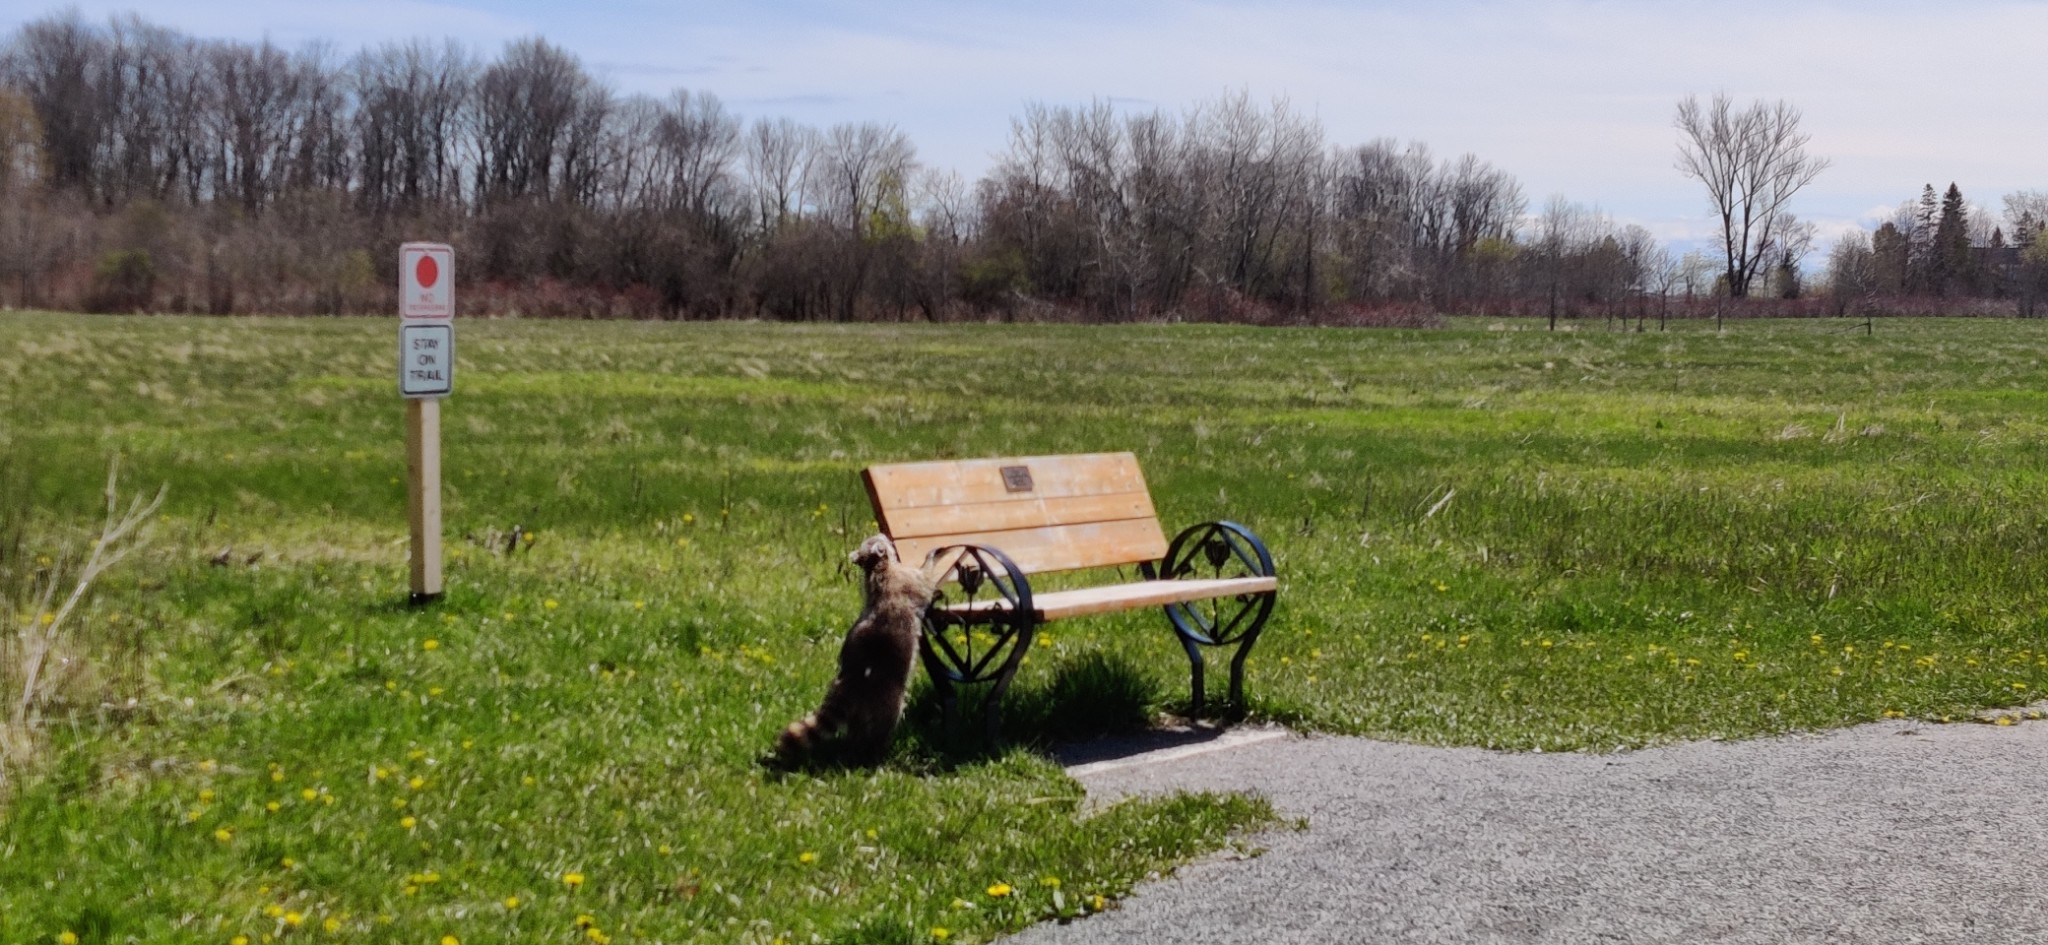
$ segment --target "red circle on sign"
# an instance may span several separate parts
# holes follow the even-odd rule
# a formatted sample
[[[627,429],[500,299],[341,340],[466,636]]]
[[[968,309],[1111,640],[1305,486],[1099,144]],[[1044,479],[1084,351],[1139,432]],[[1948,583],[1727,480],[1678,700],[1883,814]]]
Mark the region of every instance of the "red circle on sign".
[[[439,278],[438,266],[433,257],[429,255],[423,255],[416,266],[416,278],[419,285],[423,288],[432,288]]]

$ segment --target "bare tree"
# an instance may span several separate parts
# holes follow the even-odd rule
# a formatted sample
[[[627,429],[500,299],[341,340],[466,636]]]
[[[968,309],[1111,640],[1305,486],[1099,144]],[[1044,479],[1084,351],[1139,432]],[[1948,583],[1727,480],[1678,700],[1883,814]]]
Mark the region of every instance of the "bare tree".
[[[1686,252],[1679,260],[1676,284],[1683,287],[1689,308],[1699,294],[1711,291],[1713,284],[1714,265],[1708,257],[1697,250]]]
[[[771,232],[783,226],[792,216],[802,213],[804,184],[818,150],[819,135],[816,130],[785,117],[774,120],[760,119],[752,125],[744,141],[744,160],[757,214],[756,225],[762,232]]]
[[[1783,221],[1788,200],[1829,166],[1829,160],[1806,154],[1809,135],[1800,132],[1800,111],[1781,100],[1773,105],[1759,101],[1739,111],[1727,95],[1718,93],[1705,107],[1692,95],[1680,101],[1675,124],[1682,134],[1678,169],[1704,186],[1722,225],[1729,295],[1736,298],[1746,297],[1753,279],[1767,263],[1766,256]]]
[[[2031,246],[2048,222],[2048,191],[2017,191],[2003,196],[2008,242],[2023,249]]]
[[[1827,276],[1831,307],[1837,316],[1847,315],[1848,306],[1864,304],[1878,286],[1876,259],[1869,241],[1861,231],[1853,231],[1838,238],[1829,251],[1829,266]]]
[[[1668,247],[1659,245],[1652,248],[1644,259],[1648,287],[1657,294],[1660,330],[1664,330],[1667,323],[1670,293],[1680,278],[1680,267],[1677,259]],[[1643,314],[1639,311],[1636,330],[1641,333],[1644,323]]]
[[[106,38],[88,25],[74,8],[64,13],[29,23],[15,35],[8,61],[9,82],[28,96],[42,124],[43,144],[53,186],[91,196],[96,157],[107,133],[105,109],[101,93],[108,59]]]

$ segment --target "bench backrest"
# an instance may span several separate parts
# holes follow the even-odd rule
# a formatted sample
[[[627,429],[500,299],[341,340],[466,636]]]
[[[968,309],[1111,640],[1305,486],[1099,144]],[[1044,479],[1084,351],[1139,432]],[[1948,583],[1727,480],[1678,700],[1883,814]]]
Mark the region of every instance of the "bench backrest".
[[[894,541],[904,562],[920,562],[934,548],[958,544],[987,545],[1006,553],[1025,574],[1156,561],[1165,555],[1167,542],[1135,456],[1129,452],[894,464],[869,467],[861,473],[879,524]]]

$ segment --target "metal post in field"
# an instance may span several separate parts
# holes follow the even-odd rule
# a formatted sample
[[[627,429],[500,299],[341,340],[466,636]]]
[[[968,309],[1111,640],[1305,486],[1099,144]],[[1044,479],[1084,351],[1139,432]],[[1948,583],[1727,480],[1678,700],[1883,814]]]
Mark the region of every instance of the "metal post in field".
[[[407,484],[410,532],[410,600],[417,605],[439,599],[443,593],[440,419],[440,399],[451,393],[454,364],[453,335],[453,248],[438,243],[406,243],[401,246],[400,273],[400,303],[399,388],[406,401]]]
[[[443,594],[440,471],[440,401],[435,398],[419,398],[406,401],[406,430],[409,520],[410,524],[410,599],[415,603],[424,603],[439,598]]]

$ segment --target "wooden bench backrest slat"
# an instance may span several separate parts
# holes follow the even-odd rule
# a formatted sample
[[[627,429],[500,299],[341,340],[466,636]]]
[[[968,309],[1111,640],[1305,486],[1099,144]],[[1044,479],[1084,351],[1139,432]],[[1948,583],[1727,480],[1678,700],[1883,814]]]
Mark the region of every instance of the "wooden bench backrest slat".
[[[906,561],[919,561],[932,548],[964,543],[981,544],[1002,550],[1026,573],[1121,565],[1156,560],[1165,554],[1166,540],[1134,454],[1116,453],[896,464],[871,467],[862,472],[877,519]]]
[[[968,506],[936,506],[892,510],[888,523],[890,536],[899,542],[905,539],[979,532],[1018,530],[1060,525],[1157,518],[1149,494],[1139,492],[1119,494],[986,503]]]

